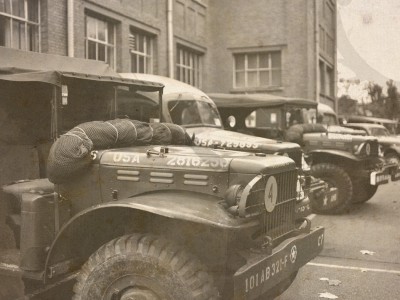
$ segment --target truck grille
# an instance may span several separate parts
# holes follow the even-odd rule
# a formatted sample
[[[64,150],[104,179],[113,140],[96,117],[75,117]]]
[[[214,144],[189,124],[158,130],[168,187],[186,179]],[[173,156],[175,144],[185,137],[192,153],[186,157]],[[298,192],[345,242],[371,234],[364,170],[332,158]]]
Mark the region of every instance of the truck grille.
[[[295,211],[296,199],[297,171],[293,170],[287,172],[265,176],[254,185],[247,199],[246,212],[248,216],[261,213],[262,232],[274,239],[278,238],[294,230],[295,228]],[[264,201],[265,190],[267,182],[270,176],[274,176],[277,183],[277,197],[275,206],[271,212],[266,211]]]
[[[276,206],[272,212],[265,212],[263,216],[264,232],[272,238],[275,239],[292,231],[295,229],[295,209],[296,201],[297,171],[291,171],[285,173],[274,175],[276,179],[278,187],[278,192]]]

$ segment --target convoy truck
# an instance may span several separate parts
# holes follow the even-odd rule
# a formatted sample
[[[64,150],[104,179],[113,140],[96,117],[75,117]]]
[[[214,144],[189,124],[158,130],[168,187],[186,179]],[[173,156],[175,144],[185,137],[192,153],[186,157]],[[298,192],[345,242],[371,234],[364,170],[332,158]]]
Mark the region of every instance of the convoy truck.
[[[10,228],[15,244],[1,252],[0,273],[4,276],[21,278],[25,287],[25,297],[35,299],[59,299],[73,295],[75,299],[255,299],[259,297],[275,297],[289,287],[301,267],[320,253],[324,242],[324,228],[312,228],[309,220],[296,212],[297,184],[298,178],[296,164],[286,156],[268,155],[191,146],[147,143],[143,145],[98,149],[85,153],[83,144],[76,149],[87,163],[87,167],[69,178],[54,183],[46,179],[46,166],[38,167],[47,160],[34,160],[39,178],[26,178],[4,185],[0,201],[7,204],[6,222]],[[99,74],[93,74],[96,65],[91,65],[90,73],[69,72],[74,60],[68,59],[63,65],[67,70],[50,70],[30,71],[19,68],[0,68],[0,84],[1,98],[5,103],[2,123],[21,120],[9,125],[22,136],[2,135],[3,147],[10,147],[9,156],[11,160],[14,145],[18,142],[45,156],[48,148],[37,145],[55,142],[49,152],[63,155],[62,149],[58,152],[54,150],[56,142],[65,136],[81,138],[76,131],[83,127],[82,122],[99,122],[116,118],[119,113],[116,89],[123,87],[129,90],[154,93],[162,100],[163,85],[151,82],[121,79],[106,68]],[[7,57],[16,59],[15,66],[30,54],[29,62],[44,60],[49,68],[53,57],[49,55],[20,53],[9,52]],[[15,167],[20,163],[17,156],[13,158]],[[84,61],[80,60],[77,65],[84,70]],[[53,59],[57,65],[62,59],[58,57]],[[25,163],[24,168],[35,168]]]
[[[398,169],[396,164],[387,164],[381,156],[378,141],[375,137],[349,134],[349,129],[343,129],[342,133],[332,132],[323,125],[318,123],[317,102],[305,99],[283,97],[266,94],[216,94],[208,94],[215,101],[224,121],[234,117],[235,123],[230,129],[236,131],[241,131],[264,137],[273,137],[282,140],[287,140],[298,143],[304,151],[307,161],[311,166],[311,174],[326,181],[330,187],[337,189],[338,193],[336,197],[318,197],[311,201],[314,211],[319,212],[341,213],[347,211],[352,203],[362,203],[368,201],[375,193],[379,185],[386,184],[391,180],[398,180]]]

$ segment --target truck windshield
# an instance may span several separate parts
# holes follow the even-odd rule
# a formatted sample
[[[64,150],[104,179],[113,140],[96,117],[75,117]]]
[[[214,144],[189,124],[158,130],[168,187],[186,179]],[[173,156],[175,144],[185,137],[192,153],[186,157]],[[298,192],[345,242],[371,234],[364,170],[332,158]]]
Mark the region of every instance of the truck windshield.
[[[388,130],[384,128],[371,128],[370,130],[370,134],[373,136],[390,136],[390,134]]]
[[[312,108],[308,109],[304,108],[293,108],[286,111],[286,127],[288,128],[293,125],[300,124],[313,124],[317,123],[317,117],[316,119],[317,114],[316,109]]]
[[[175,100],[168,102],[168,110],[171,117],[173,123],[187,127],[196,127],[200,126],[217,127],[221,127],[221,120],[217,108],[209,102],[194,100]]]
[[[321,114],[323,115],[318,114],[319,118],[318,121],[321,121],[318,123],[321,123],[325,125],[339,125],[337,121],[337,119],[335,115],[329,114]]]

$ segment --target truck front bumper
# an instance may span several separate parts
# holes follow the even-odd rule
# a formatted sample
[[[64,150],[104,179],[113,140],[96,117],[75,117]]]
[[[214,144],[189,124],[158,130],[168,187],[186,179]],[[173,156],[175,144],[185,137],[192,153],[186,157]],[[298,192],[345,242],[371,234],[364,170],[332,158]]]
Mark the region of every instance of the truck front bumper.
[[[382,169],[378,171],[374,171],[370,173],[370,184],[372,185],[376,185],[376,186],[388,183],[390,180],[395,181],[400,180],[400,169],[398,165],[396,164],[385,164]]]
[[[311,230],[309,233],[304,233],[284,241],[280,245],[273,249],[272,254],[256,253],[251,249],[241,252],[242,256],[246,259],[247,263],[235,272],[234,276],[234,299],[237,300],[248,299],[246,300],[254,299],[266,293],[278,284],[288,278],[295,272],[308,262],[317,256],[322,251],[324,240],[324,228],[319,227]]]

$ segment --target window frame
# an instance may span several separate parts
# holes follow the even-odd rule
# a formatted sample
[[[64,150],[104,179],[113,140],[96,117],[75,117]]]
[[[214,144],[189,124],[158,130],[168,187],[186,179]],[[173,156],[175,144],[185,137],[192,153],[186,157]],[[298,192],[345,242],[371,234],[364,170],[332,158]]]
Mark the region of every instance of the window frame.
[[[201,89],[202,85],[203,64],[202,57],[204,54],[200,52],[190,48],[181,45],[177,45],[177,52],[175,66],[176,70],[175,79],[176,79]],[[184,61],[188,61],[190,63],[185,65]]]
[[[152,34],[138,29],[134,27],[131,27],[129,33],[129,50],[131,63],[130,64],[130,71],[133,73],[142,73],[138,71],[140,70],[133,70],[132,65],[133,56],[136,55],[136,65],[139,66],[139,59],[144,57],[144,71],[143,73],[148,74],[153,74],[154,70],[155,52],[156,37]],[[135,40],[135,45],[137,45],[138,40],[138,36],[143,37],[143,41],[144,43],[143,48],[143,52],[131,48],[130,42],[132,35]],[[149,46],[150,50],[148,52],[147,50]]]
[[[90,14],[86,13],[85,16],[85,59],[94,59],[89,57],[89,42],[95,43],[96,47],[96,57],[94,60],[98,61],[102,61],[110,65],[114,70],[116,67],[116,58],[117,54],[116,43],[116,24],[110,21],[103,17]],[[88,18],[95,20],[95,26],[96,38],[88,37]],[[107,24],[105,31],[105,41],[98,39],[99,32],[98,29],[98,23],[99,21]],[[98,56],[99,53],[98,48],[99,43],[100,44],[105,46],[105,56],[106,60],[104,61],[99,59]],[[113,62],[108,62],[108,55],[109,47],[113,48]],[[113,32],[113,44],[109,43],[108,39],[109,37],[109,28],[111,25]]]
[[[13,14],[13,9],[12,0],[4,0],[9,3],[10,13],[0,11],[0,17],[3,17],[9,20],[10,29],[9,34],[10,32],[10,46],[4,45],[6,47],[22,50],[24,51],[41,52],[41,13],[40,15],[41,9],[41,5],[40,0],[36,0],[37,14],[37,22],[31,21],[29,19],[29,13],[28,8],[29,10],[28,0],[24,0],[24,18]],[[18,24],[24,24],[25,29],[24,30],[24,48],[14,46],[14,29],[13,22],[15,22]],[[29,25],[36,27],[37,33],[37,47],[34,49],[28,49]],[[21,39],[20,33],[18,38]]]
[[[241,52],[233,53],[233,89],[248,89],[271,88],[282,88],[282,70],[283,72],[282,63],[282,50],[261,50],[263,51]],[[257,72],[257,82],[255,86],[249,86],[248,79],[248,72]],[[248,68],[248,55],[257,55],[257,64],[256,68]],[[272,67],[272,54],[278,53],[280,60],[280,67]],[[262,85],[260,79],[260,72],[268,72],[268,85]],[[268,67],[260,67],[260,56],[266,54],[268,55]],[[273,71],[280,71],[279,85],[273,85]],[[237,60],[238,56],[244,56],[244,69],[237,69]],[[237,78],[237,73],[244,73],[244,85],[238,85]]]

